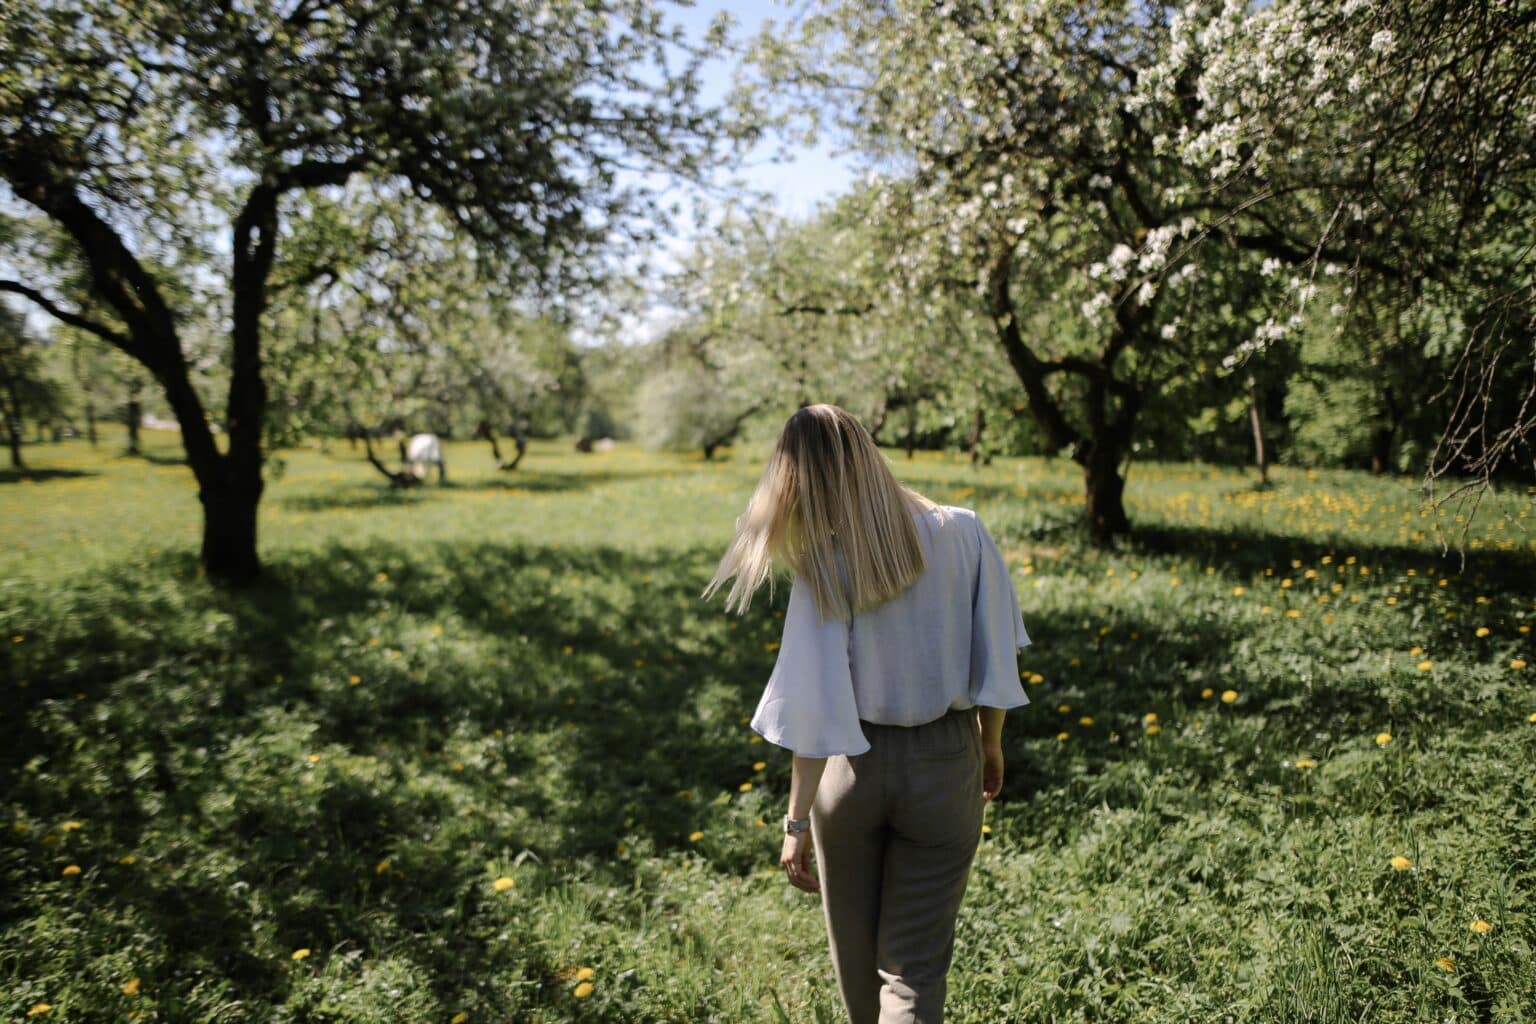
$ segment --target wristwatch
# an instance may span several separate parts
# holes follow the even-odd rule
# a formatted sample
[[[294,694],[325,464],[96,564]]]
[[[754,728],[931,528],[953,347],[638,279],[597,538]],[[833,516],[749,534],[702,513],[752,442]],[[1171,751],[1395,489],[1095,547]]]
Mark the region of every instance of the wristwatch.
[[[796,819],[786,815],[783,821],[785,834],[789,834],[798,833],[806,831],[810,828],[811,820],[809,817]]]

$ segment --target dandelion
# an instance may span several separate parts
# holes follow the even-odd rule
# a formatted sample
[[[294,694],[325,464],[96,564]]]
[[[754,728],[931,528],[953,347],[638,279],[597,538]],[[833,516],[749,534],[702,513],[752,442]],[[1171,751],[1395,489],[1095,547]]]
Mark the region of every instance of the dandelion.
[[[753,787],[753,782],[747,781],[740,784],[738,788],[740,792],[745,793],[751,791]]]
[[[121,986],[121,990],[125,995],[134,996],[138,995],[140,990],[140,978],[134,977]]]
[[[1220,698],[1223,703],[1229,704],[1235,702],[1238,697],[1237,691],[1230,689],[1222,691]]]
[[[460,1012],[450,1019],[450,1024],[464,1024],[468,1019],[468,1014],[464,1012]]]
[[[1092,726],[1095,720],[1090,716],[1083,716],[1079,718],[1079,724],[1083,726]]]
[[[1144,714],[1142,719],[1145,725],[1158,721],[1158,714],[1155,712],[1148,712]]]
[[[1419,662],[1417,668],[1421,671],[1428,671],[1432,669],[1434,665],[1433,661],[1425,659]]]
[[[764,770],[766,766],[766,763],[762,761],[758,761],[753,763],[753,770],[759,772]]]
[[[132,854],[126,854],[118,859],[117,864],[126,866],[133,864],[137,858]]]
[[[1288,609],[1284,615],[1288,618],[1299,618],[1301,615],[1301,611],[1297,609]]]
[[[562,649],[563,654],[567,655],[571,655],[573,653],[574,649],[572,645],[564,645]]]
[[[1494,925],[1481,918],[1476,918],[1469,926],[1470,930],[1479,934],[1485,934],[1493,929]]]
[[[380,571],[376,573],[376,581],[381,582],[387,582],[389,578],[388,573],[384,571]]]
[[[307,760],[309,764],[317,764],[321,759],[321,755],[317,753],[308,755]]]
[[[590,980],[595,974],[595,970],[590,967],[581,967],[574,976],[576,981],[580,982]]]
[[[990,825],[983,824],[981,828],[981,832],[983,835],[987,835],[991,834],[992,830]]]
[[[1410,649],[1410,655],[1416,657],[1423,654],[1425,650],[1420,646],[1416,645]]]
[[[1375,741],[1378,746],[1384,747],[1392,741],[1393,737],[1389,732],[1384,731],[1376,734]]]
[[[1235,586],[1232,592],[1233,596],[1242,596],[1245,592],[1245,588],[1241,586]]]
[[[1435,965],[1444,971],[1449,972],[1455,969],[1455,961],[1451,956],[1443,955],[1434,960]]]
[[[1413,866],[1411,861],[1406,857],[1401,855],[1397,855],[1391,858],[1390,863],[1391,867],[1397,870],[1408,870]]]
[[[1061,742],[1065,741],[1069,738],[1069,734],[1065,731],[1062,731],[1057,734],[1056,739]],[[1533,720],[1536,720],[1536,714],[1533,714]]]
[[[290,958],[294,961],[299,961],[308,957],[311,951],[307,948],[298,948],[293,951]]]
[[[1210,687],[1206,687],[1202,689],[1200,696],[1204,699],[1208,699],[1214,694],[1214,690]]]
[[[492,884],[494,891],[499,893],[508,891],[514,887],[515,881],[510,877],[504,875],[495,879]]]
[[[772,652],[777,650],[780,646],[779,642],[774,641],[764,642],[763,649],[766,652]]]
[[[704,836],[704,832],[695,830],[688,837],[690,842],[699,842]]]
[[[1513,659],[1510,664],[1510,668],[1517,670],[1524,669],[1526,666],[1526,661],[1523,659]]]
[[[31,1017],[40,1015],[49,1012],[52,1008],[51,1004],[39,1002],[33,1005],[27,1012],[27,1016]]]
[[[589,982],[582,982],[575,987],[574,994],[575,998],[582,999],[589,997],[594,992],[594,986]]]
[[[1071,708],[1069,704],[1064,703],[1058,706],[1058,711],[1061,713],[1066,713],[1070,712]]]
[[[1488,627],[1478,627],[1475,632],[1475,637],[1482,638],[1488,636],[1491,632]]]
[[[1028,682],[1031,684],[1038,684],[1044,682],[1044,676],[1039,673],[1030,673],[1028,677]]]
[[[1315,767],[1315,762],[1313,759],[1306,757],[1296,759],[1295,767],[1301,769],[1306,769]]]
[[[70,864],[62,869],[62,876],[72,876],[80,874],[82,870],[78,864]]]
[[[1155,723],[1147,724],[1145,731],[1147,735],[1157,735],[1161,730],[1161,726]]]
[[[77,830],[82,827],[82,823],[74,820],[64,822],[60,827],[60,830],[66,832]]]
[[[349,676],[349,684],[354,686],[358,685],[362,682],[360,675],[353,674]]]

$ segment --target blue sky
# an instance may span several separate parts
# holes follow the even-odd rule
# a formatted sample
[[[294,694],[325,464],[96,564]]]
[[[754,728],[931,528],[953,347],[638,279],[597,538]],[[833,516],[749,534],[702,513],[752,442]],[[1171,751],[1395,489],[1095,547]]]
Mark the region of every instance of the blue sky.
[[[765,145],[743,174],[749,185],[773,193],[781,213],[800,218],[811,213],[818,202],[846,189],[853,178],[852,160],[835,155],[831,147],[823,144],[813,148],[798,146],[791,149],[792,162],[776,164],[770,160],[774,147]],[[781,23],[794,16],[794,5],[758,0],[702,0],[691,9],[675,8],[669,12],[670,18],[680,23],[691,37],[700,39],[713,18],[721,11],[732,13],[738,25],[731,33],[733,38],[751,38],[769,18]],[[703,69],[706,102],[720,102],[730,89],[734,60],[722,59],[709,62]]]

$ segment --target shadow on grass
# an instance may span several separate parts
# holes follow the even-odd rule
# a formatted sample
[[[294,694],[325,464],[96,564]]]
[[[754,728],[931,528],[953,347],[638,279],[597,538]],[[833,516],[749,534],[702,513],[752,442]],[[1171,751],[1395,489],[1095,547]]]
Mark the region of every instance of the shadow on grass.
[[[100,475],[94,471],[88,471],[69,469],[9,469],[0,469],[0,485],[22,482],[38,483],[61,479],[69,479]]]

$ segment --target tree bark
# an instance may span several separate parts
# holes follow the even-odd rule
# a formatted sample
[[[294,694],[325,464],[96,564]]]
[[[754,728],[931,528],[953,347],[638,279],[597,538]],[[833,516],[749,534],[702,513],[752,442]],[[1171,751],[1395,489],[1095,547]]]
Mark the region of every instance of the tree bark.
[[[982,442],[986,425],[985,415],[983,407],[978,407],[976,413],[973,429],[968,439],[970,461],[974,467],[981,460]]]
[[[11,376],[7,381],[8,399],[5,412],[5,421],[11,458],[12,469],[21,470],[26,468],[21,449],[23,429],[17,380]]]
[[[1250,382],[1250,409],[1256,461],[1261,477],[1261,484],[1269,485],[1268,464],[1262,418],[1260,408],[1260,394],[1257,382]]]
[[[97,446],[98,436],[97,436],[95,412],[93,403],[88,401],[85,410],[87,422],[87,436],[90,444],[93,449]]]
[[[129,398],[125,412],[125,423],[128,433],[127,454],[136,456],[141,454],[140,439],[140,433],[141,409],[135,393]]]
[[[1113,546],[1115,536],[1130,533],[1130,524],[1123,505],[1124,481],[1119,468],[1122,451],[1115,445],[1105,442],[1095,442],[1086,451],[1082,463],[1084,471],[1086,514],[1090,537],[1095,546],[1106,548]]]

